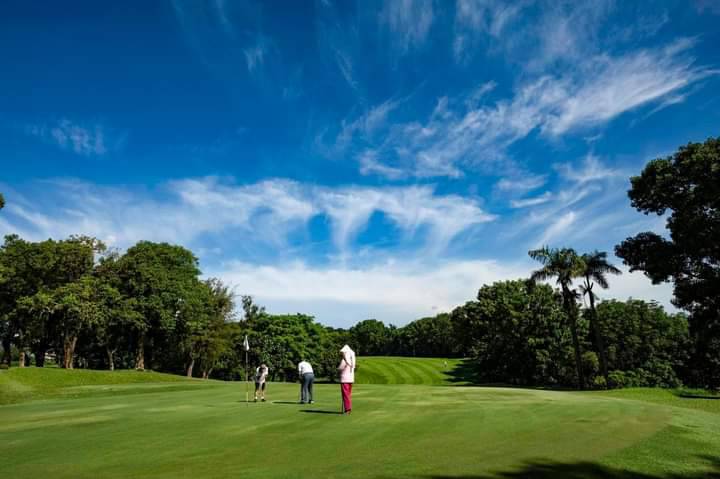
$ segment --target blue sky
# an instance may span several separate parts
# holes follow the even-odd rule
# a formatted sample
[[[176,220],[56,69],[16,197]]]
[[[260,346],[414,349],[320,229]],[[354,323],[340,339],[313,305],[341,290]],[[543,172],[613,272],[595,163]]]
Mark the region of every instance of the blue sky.
[[[273,312],[306,312],[326,324],[345,326],[369,317],[399,324],[470,301],[481,284],[524,276],[534,267],[526,251],[541,245],[607,250],[640,230],[664,231],[664,219],[636,213],[627,200],[628,179],[650,159],[672,153],[680,145],[720,134],[720,4],[711,0],[638,2],[478,1],[363,1],[251,2],[218,0],[205,2],[72,2],[4,2],[0,19],[0,162],[0,188],[9,203],[0,215],[0,234],[17,233],[29,239],[60,238],[77,233],[95,235],[120,250],[142,239],[179,243],[197,252],[204,273],[225,279],[241,294],[253,294]],[[640,274],[622,274],[603,297],[656,299],[668,306],[672,288],[652,285]]]

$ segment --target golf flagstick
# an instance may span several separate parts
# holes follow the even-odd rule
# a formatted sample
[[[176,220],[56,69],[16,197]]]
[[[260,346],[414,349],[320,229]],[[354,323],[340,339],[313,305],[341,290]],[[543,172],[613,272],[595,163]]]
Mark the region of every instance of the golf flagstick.
[[[246,396],[246,406],[249,406],[249,388],[248,365],[248,358],[249,344],[247,335],[245,335],[243,346],[245,350],[245,374]]]

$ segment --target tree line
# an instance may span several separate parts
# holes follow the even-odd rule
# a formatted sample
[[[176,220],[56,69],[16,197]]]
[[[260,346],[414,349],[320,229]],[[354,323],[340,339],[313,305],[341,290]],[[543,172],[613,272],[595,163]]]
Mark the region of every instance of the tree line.
[[[10,234],[0,249],[0,336],[5,367],[15,359],[23,366],[32,358],[41,367],[49,353],[64,367],[156,369],[195,376],[237,380],[245,376],[244,336],[250,339],[249,364],[268,363],[274,380],[294,380],[296,363],[303,358],[313,361],[319,376],[333,378],[338,348],[348,342],[361,355],[387,355],[461,357],[477,382],[586,388],[687,385],[720,388],[720,139],[691,143],[667,158],[652,160],[639,175],[631,178],[630,203],[641,212],[666,216],[668,237],[644,231],[619,243],[614,252],[631,271],[642,271],[655,283],[670,281],[674,284],[674,304],[685,312],[671,315],[656,303],[637,300],[598,302],[596,293],[621,271],[607,260],[607,252],[578,253],[570,248],[539,248],[528,253],[539,264],[532,277],[482,286],[475,299],[449,312],[417,320],[399,328],[370,318],[346,330],[322,326],[305,314],[272,315],[246,295],[239,302],[229,287],[217,279],[201,279],[198,260],[190,251],[179,246],[141,241],[122,254],[108,251],[98,239],[79,236],[57,241],[30,242]]]

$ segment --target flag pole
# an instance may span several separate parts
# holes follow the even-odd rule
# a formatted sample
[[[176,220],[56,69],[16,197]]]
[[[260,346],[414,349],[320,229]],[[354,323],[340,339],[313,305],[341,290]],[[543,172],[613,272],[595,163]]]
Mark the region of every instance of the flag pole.
[[[246,393],[246,406],[249,406],[249,389],[248,366],[247,368],[248,360],[248,352],[246,349],[245,354],[245,373]]]
[[[248,362],[249,342],[246,334],[243,343],[243,348],[245,351],[245,368],[246,402],[246,406],[249,406],[249,387],[248,366]]]

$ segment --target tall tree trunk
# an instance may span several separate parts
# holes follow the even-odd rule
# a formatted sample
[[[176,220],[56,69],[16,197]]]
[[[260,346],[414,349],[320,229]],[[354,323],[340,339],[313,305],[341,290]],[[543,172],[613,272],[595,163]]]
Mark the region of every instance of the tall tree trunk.
[[[578,380],[578,389],[582,390],[585,386],[585,379],[582,364],[582,357],[577,328],[577,309],[574,303],[574,297],[571,297],[572,293],[568,290],[564,290],[563,296],[565,309],[570,325],[574,351],[577,372]]]
[[[113,356],[114,354],[114,350],[112,350],[108,347],[106,345],[106,352],[108,360],[109,369],[110,371],[114,371],[114,360]]]
[[[73,360],[74,351],[77,340],[77,336],[71,336],[66,338],[64,342],[63,357],[63,367],[66,369],[74,369]]]
[[[35,363],[36,367],[44,367],[45,360],[45,356],[47,351],[47,347],[44,343],[40,343],[36,348],[34,352],[35,356]]]
[[[192,378],[193,368],[194,368],[195,360],[196,359],[192,358],[187,368],[186,374],[188,378]]]
[[[208,379],[211,373],[213,368],[209,368],[211,369],[207,369],[203,370],[202,377],[202,379]]]
[[[3,337],[2,341],[3,351],[4,352],[3,359],[3,363],[7,365],[8,369],[11,365],[11,349],[12,345],[11,338],[9,332],[7,336]]]
[[[136,354],[135,367],[136,370],[144,370],[145,366],[144,349],[145,337],[144,333],[139,335]]]
[[[19,353],[19,364],[18,364],[20,368],[24,368],[25,366],[26,357],[26,353],[24,348],[20,348]]]
[[[608,389],[610,385],[606,350],[605,349],[603,337],[599,327],[599,323],[593,294],[590,290],[590,300],[591,316],[593,324],[592,325],[594,332],[594,336],[599,355],[601,371],[605,380],[605,388]]]

